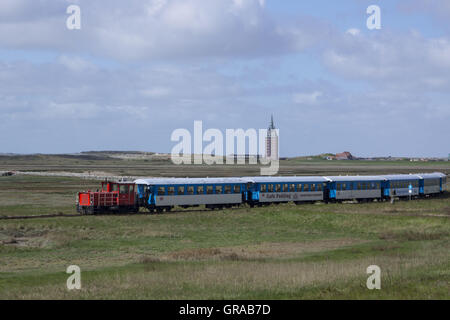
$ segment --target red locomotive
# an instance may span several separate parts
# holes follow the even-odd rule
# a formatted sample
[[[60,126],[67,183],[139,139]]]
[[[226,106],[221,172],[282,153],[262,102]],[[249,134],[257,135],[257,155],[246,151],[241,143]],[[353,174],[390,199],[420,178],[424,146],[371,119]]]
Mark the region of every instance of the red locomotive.
[[[104,181],[102,183],[101,190],[93,191],[79,192],[77,196],[77,212],[84,214],[90,214],[110,212],[138,212],[139,208],[137,201],[136,190],[135,184],[130,182],[114,182]]]

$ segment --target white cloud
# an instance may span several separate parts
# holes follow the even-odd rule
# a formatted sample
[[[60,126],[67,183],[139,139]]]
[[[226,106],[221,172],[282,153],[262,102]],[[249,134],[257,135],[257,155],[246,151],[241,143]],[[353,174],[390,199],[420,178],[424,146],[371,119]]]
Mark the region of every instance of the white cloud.
[[[315,92],[305,93],[295,93],[293,96],[293,101],[298,104],[315,104],[318,102],[318,98],[322,96],[323,94],[322,92],[318,91],[313,91]]]
[[[351,28],[349,29],[345,32],[351,35],[356,36],[360,34],[360,30],[356,28]]]

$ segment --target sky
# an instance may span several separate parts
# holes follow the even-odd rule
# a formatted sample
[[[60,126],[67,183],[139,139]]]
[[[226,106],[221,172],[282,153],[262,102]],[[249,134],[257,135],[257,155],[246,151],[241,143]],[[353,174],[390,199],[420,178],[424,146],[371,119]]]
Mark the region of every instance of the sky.
[[[272,114],[280,135],[280,156],[285,157],[347,151],[360,157],[383,156],[446,157],[450,151],[450,0],[342,0],[338,1],[262,0],[2,0],[0,6],[0,153],[72,153],[91,150],[130,150],[170,152],[176,143],[170,140],[173,130],[184,127],[193,133],[194,120],[203,120],[203,128],[232,129],[267,128]],[[372,4],[381,8],[381,29],[368,30],[366,23],[370,15],[365,11]],[[66,11],[69,5],[78,5],[81,11],[81,29],[67,29],[66,22],[70,15]]]

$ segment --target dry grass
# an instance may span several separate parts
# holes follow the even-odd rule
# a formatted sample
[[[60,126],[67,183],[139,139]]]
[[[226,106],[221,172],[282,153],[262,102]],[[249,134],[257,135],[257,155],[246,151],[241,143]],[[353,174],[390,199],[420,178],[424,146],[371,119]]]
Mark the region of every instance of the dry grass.
[[[300,256],[306,253],[318,252],[336,249],[358,244],[366,243],[366,240],[350,239],[328,239],[324,240],[303,242],[267,243],[255,244],[243,246],[212,248],[192,248],[168,253],[160,256],[159,261],[176,261],[182,260],[186,261],[195,260],[207,260],[211,259],[216,260],[259,260],[279,258],[287,259]]]
[[[44,298],[93,298],[106,296],[110,298],[139,297],[146,298],[167,299],[190,298],[188,299],[223,298],[241,296],[245,297],[250,292],[271,292],[275,295],[279,292],[295,292],[305,288],[313,286],[318,287],[332,283],[336,284],[357,279],[366,279],[366,268],[370,265],[375,264],[379,265],[382,271],[382,286],[387,289],[392,289],[393,284],[392,279],[396,277],[406,277],[408,270],[430,264],[448,263],[449,254],[433,251],[427,253],[407,256],[380,256],[376,258],[366,258],[343,262],[329,261],[317,263],[305,262],[289,262],[283,263],[275,262],[231,261],[205,265],[191,264],[178,264],[169,268],[159,267],[162,262],[157,259],[144,260],[146,267],[144,272],[113,273],[84,281],[82,290],[78,292],[69,292],[60,285],[46,285],[20,292],[8,292],[4,298],[39,299]],[[215,254],[214,250],[206,254]],[[186,291],[191,293],[186,297]]]

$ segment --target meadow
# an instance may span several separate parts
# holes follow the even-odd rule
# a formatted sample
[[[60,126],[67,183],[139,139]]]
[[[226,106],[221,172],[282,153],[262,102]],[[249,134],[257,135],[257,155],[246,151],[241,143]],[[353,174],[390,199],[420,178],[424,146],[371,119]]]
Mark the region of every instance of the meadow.
[[[450,299],[450,199],[447,194],[439,198],[410,201],[364,203],[326,204],[321,203],[300,205],[288,204],[258,208],[241,207],[217,211],[210,211],[199,208],[155,215],[149,215],[143,211],[135,215],[112,215],[65,217],[18,220],[0,220],[0,299]],[[76,191],[97,188],[99,182],[80,178],[17,176],[0,177],[0,216],[29,215],[44,213],[74,213]],[[69,275],[65,273],[67,266],[76,264],[81,268],[82,290],[67,290],[66,281]],[[368,290],[366,268],[374,264],[381,268],[381,290]]]

